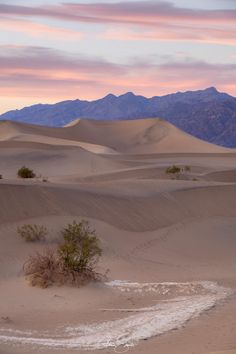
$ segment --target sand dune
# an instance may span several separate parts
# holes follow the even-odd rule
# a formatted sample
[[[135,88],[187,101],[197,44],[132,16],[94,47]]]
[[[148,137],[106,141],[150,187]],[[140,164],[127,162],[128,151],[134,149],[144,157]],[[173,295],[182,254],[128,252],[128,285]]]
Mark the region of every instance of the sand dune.
[[[44,142],[40,144],[38,139],[34,142],[27,140],[23,142],[13,140],[0,142],[0,171],[4,176],[6,178],[16,178],[16,173],[19,168],[24,165],[29,166],[34,169],[37,175],[41,175],[45,177],[50,177],[52,181],[53,177],[74,176],[84,176],[99,173],[117,170],[123,167],[122,163],[118,161],[108,161],[104,156],[100,156],[78,146],[72,146],[69,144],[56,145],[52,144],[51,139],[48,143]]]
[[[9,122],[5,122],[0,125],[0,141],[4,141],[9,140],[13,141],[28,142],[36,143],[53,145],[60,146],[77,146],[94,153],[98,154],[112,154],[116,152],[110,148],[100,145],[77,141],[69,138],[66,134],[64,138],[62,133],[62,138],[53,135],[53,129],[51,132],[52,136],[45,135],[43,129],[42,136],[39,131],[33,127],[21,124]]]
[[[191,187],[169,192],[166,191],[147,196],[114,194],[110,192],[106,192],[106,186],[101,186],[93,191],[88,188],[82,188],[59,186],[45,186],[43,183],[34,185],[20,184],[8,184],[0,183],[2,206],[0,212],[0,218],[1,222],[6,222],[18,219],[23,219],[25,215],[30,217],[48,215],[58,213],[64,215],[77,215],[90,217],[100,219],[123,229],[138,231],[152,230],[182,221],[187,218],[197,218],[205,216],[213,217],[222,216],[234,217],[236,212],[236,189],[234,185],[222,186]],[[21,200],[25,200],[24,204],[20,207]],[[144,184],[141,188],[145,188]]]
[[[146,119],[142,120],[134,120],[114,122],[115,121],[95,121],[81,120],[71,128],[67,128],[68,131],[74,129],[74,135],[77,130],[78,135],[81,140],[89,142],[92,141],[101,144],[101,142],[106,145],[121,152],[132,153],[152,153],[157,152],[162,153],[175,152],[223,152],[230,151],[230,149],[226,149],[204,142],[189,135],[179,130],[169,123],[160,119]]]
[[[236,183],[236,169],[234,170],[229,170],[217,171],[206,174],[205,179],[214,181],[225,182],[229,182]]]
[[[51,128],[12,122],[3,122],[0,126],[0,139],[4,140],[8,139],[26,141],[38,141],[48,143],[61,145],[66,144],[75,144],[75,142],[82,147],[89,149],[89,151],[100,153],[114,153],[114,151],[136,154],[141,153],[173,153],[182,152],[195,153],[200,152],[209,153],[232,152],[234,149],[228,149],[204,142],[194,137],[183,132],[167,122],[160,119],[145,119],[141,120],[117,121],[105,121],[83,120],[76,121],[74,124],[63,128]],[[64,140],[71,141],[69,143]]]
[[[236,225],[236,150],[225,149],[196,139],[158,118],[134,121],[109,122],[78,120],[64,128],[51,128],[11,122],[0,122],[0,172],[3,176],[0,185],[0,354],[32,354],[45,346],[48,354],[59,353],[54,347],[59,345],[62,354],[89,349],[86,353],[103,353],[115,350],[144,354],[164,353],[173,354],[206,354],[222,351],[227,354],[236,349],[236,266],[235,259],[236,239],[235,235]],[[55,247],[61,236],[60,231],[66,223],[86,217],[96,230],[101,241],[103,254],[98,270],[103,272],[110,268],[108,284],[90,284],[82,288],[54,287],[45,290],[29,287],[23,276],[22,266],[29,255],[46,247]],[[45,224],[50,231],[45,244],[31,244],[23,242],[16,233],[16,227],[25,223]],[[38,179],[20,180],[16,178],[16,172],[23,164],[31,168],[38,174],[48,178],[48,182],[42,182]],[[178,179],[167,175],[165,169],[173,164],[190,167],[190,171],[181,173]],[[214,289],[229,289],[223,295]],[[212,284],[209,292],[201,284]]]

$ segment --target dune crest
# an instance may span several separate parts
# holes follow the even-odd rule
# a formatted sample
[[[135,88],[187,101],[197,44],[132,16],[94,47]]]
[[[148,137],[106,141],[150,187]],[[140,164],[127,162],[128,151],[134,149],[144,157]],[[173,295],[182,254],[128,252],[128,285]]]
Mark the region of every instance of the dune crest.
[[[76,120],[65,127],[61,128],[53,128],[5,121],[0,126],[0,141],[13,140],[37,142],[54,145],[68,145],[79,146],[94,153],[106,154],[119,153],[141,154],[152,153],[210,153],[231,152],[235,150],[214,145],[203,141],[183,132],[166,121],[159,119],[152,118],[150,119],[145,119],[122,121],[106,121],[84,120]]]

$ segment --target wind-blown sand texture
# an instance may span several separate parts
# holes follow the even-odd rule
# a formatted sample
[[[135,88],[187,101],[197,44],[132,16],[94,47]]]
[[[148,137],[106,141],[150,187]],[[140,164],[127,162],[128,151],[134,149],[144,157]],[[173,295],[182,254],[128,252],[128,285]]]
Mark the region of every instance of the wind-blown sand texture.
[[[236,151],[209,144],[182,132],[168,123],[158,119],[113,122],[79,120],[63,128],[51,128],[4,121],[0,123],[0,172],[3,176],[0,185],[0,354],[27,354],[41,350],[47,354],[80,352],[95,353],[129,352],[134,353],[203,354],[215,353],[234,354],[236,344]],[[47,289],[31,288],[23,277],[22,266],[29,255],[48,246],[54,247],[60,238],[60,230],[67,222],[86,217],[97,231],[104,251],[99,267],[100,272],[110,269],[107,283],[91,284],[81,288],[64,287],[52,287]],[[27,223],[45,224],[50,231],[45,244],[29,244],[21,240],[15,231],[18,226]],[[23,165],[33,168],[39,177],[33,180],[18,180],[15,172]],[[165,173],[166,168],[174,164],[183,167],[190,166],[191,170],[182,172],[178,179],[173,179]]]

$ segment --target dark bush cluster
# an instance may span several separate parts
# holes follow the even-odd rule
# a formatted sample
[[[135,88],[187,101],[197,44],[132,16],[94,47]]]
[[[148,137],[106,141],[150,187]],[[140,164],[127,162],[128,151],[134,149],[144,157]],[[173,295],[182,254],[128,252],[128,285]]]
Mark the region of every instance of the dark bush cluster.
[[[166,169],[166,174],[171,175],[174,177],[172,178],[176,178],[178,179],[182,173],[187,173],[191,171],[191,167],[187,165],[181,168],[181,167],[174,165],[172,166],[171,166],[167,168]]]
[[[34,171],[30,169],[24,166],[20,168],[17,173],[17,176],[21,178],[34,178],[36,176],[34,172],[32,172]]]
[[[173,165],[173,166],[167,168],[166,171],[167,174],[179,174],[181,172],[181,168],[177,166]]]

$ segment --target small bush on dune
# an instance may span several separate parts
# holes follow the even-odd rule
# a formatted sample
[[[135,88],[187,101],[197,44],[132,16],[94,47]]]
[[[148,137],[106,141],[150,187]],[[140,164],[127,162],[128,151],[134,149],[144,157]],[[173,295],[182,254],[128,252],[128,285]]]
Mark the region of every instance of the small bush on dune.
[[[37,253],[33,256],[30,256],[28,260],[24,263],[23,269],[25,274],[28,278],[32,286],[37,286],[45,288],[52,284],[55,279],[55,274],[60,273],[59,264],[58,260],[54,251],[52,250],[46,250],[44,254]]]
[[[42,225],[38,225],[34,224],[33,225],[29,224],[26,224],[22,226],[17,228],[17,231],[19,235],[20,236],[27,242],[33,242],[40,241],[44,241],[48,233],[48,231],[46,227]]]
[[[173,174],[180,173],[181,170],[180,167],[174,165],[172,166],[167,168],[166,171],[167,174]]]
[[[60,257],[68,268],[74,271],[82,272],[85,269],[93,269],[94,265],[97,263],[98,259],[101,255],[101,250],[94,230],[91,230],[88,221],[83,220],[78,223],[74,221],[72,224],[68,224],[68,226],[63,230],[62,234],[64,239],[64,243],[59,247],[58,252]]]
[[[79,286],[88,282],[96,280],[100,280],[104,277],[95,271],[95,266],[97,263],[102,252],[94,230],[91,230],[87,221],[82,221],[78,223],[74,221],[72,224],[68,224],[62,233],[64,240],[62,244],[58,246],[56,250],[46,250],[43,255],[38,253],[35,255],[30,257],[24,265],[24,271],[32,286],[48,287],[54,283],[61,285],[68,284]]]
[[[179,178],[181,172],[181,168],[177,166],[173,165],[174,166],[167,167],[166,172],[166,174],[174,176],[177,178]]]
[[[37,253],[29,258],[25,263],[23,267],[24,273],[32,286],[38,286],[36,287],[46,288],[54,284],[61,285],[66,285],[80,286],[85,284],[91,281],[100,281],[103,277],[102,275],[90,269],[85,269],[82,271],[75,271],[66,267],[63,261],[58,255],[57,251],[51,249],[47,249],[42,253]]]
[[[177,165],[173,165],[167,168],[166,167],[165,173],[170,176],[171,176],[171,179],[180,179],[178,178],[182,177],[182,179],[186,179],[188,180],[190,176],[191,168],[190,166],[186,165],[182,167],[176,166]]]
[[[30,169],[24,166],[20,168],[17,173],[17,176],[21,178],[34,178],[36,176],[34,172],[32,172],[34,171]]]

